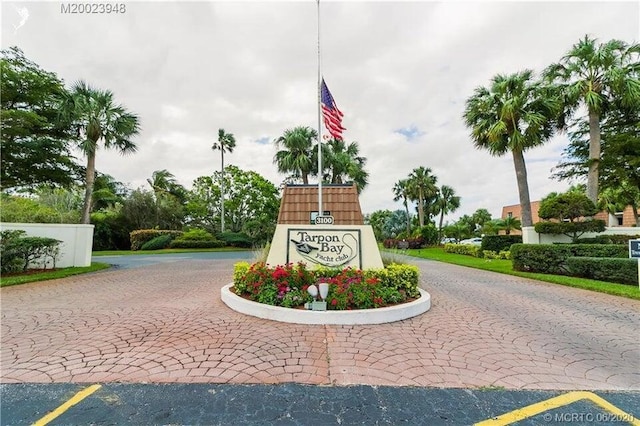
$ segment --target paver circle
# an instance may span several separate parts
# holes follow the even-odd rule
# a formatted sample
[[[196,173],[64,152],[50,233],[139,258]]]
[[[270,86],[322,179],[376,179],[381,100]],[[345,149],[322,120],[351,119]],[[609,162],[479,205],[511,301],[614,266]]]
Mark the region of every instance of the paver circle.
[[[228,284],[221,289],[221,297],[223,302],[232,309],[238,312],[260,318],[289,323],[315,325],[363,325],[391,323],[420,315],[428,311],[431,306],[431,296],[426,291],[419,289],[421,297],[411,302],[393,306],[374,309],[367,309],[344,311],[314,311],[293,309],[268,305],[248,300],[237,295],[230,290],[233,284]]]

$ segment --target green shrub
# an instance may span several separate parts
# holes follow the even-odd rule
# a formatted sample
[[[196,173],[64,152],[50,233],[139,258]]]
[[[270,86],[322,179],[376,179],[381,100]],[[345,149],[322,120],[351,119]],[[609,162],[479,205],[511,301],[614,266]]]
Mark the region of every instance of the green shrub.
[[[438,231],[434,224],[428,224],[414,230],[412,235],[415,239],[415,237],[421,237],[423,241],[422,242],[423,245],[436,245],[438,242]]]
[[[608,258],[586,257],[569,257],[566,261],[568,271],[570,275],[610,282],[616,282],[626,284],[638,285],[638,263],[637,259]]]
[[[595,244],[514,244],[511,248],[511,256],[514,270],[555,274],[567,274],[567,269],[565,264],[568,257],[606,257],[625,258],[629,255],[626,247],[621,245]]]
[[[244,233],[228,232],[224,232],[219,235],[219,239],[223,241],[225,245],[234,247],[249,248],[253,246],[253,240],[249,236]]]
[[[202,248],[219,248],[224,246],[224,242],[217,240],[202,241],[194,240],[186,240],[176,239],[170,242],[170,248],[187,248],[191,249]]]
[[[93,239],[93,251],[108,250],[131,250],[130,233],[132,229],[126,217],[117,209],[105,209],[91,214],[91,222],[94,226]]]
[[[472,256],[482,258],[482,251],[480,246],[465,244],[444,244],[444,251],[450,253],[460,254]]]
[[[174,237],[173,235],[166,234],[160,235],[148,241],[142,245],[141,250],[159,250],[163,249],[168,248],[171,242],[173,241]]]
[[[45,270],[50,262],[54,269],[60,253],[59,248],[61,241],[53,238],[24,236],[25,232],[21,230],[8,230],[0,232],[1,266],[1,273],[7,273],[25,271],[31,266],[39,266]]]
[[[584,244],[616,244],[623,245],[628,247],[628,241],[632,239],[640,239],[640,235],[613,234],[603,234],[595,237],[585,238],[581,238],[577,240],[577,243]]]
[[[5,230],[0,233],[0,272],[3,274],[21,271],[24,265],[19,249],[19,240],[25,235],[25,231],[21,230]]]
[[[142,245],[156,237],[162,235],[171,235],[176,237],[180,236],[183,232],[182,231],[168,230],[160,230],[148,229],[146,230],[138,230],[130,232],[131,250],[141,250]]]
[[[506,251],[510,250],[511,244],[522,243],[522,236],[518,235],[490,235],[483,237],[481,245],[481,249],[484,253],[485,250],[496,252]]]
[[[538,272],[552,274],[561,274],[565,273],[564,267],[565,259],[572,255],[568,245],[527,244],[515,244],[511,246],[511,256],[513,269],[519,271]]]
[[[208,232],[202,229],[195,228],[187,231],[177,238],[181,240],[196,241],[208,241],[215,240],[214,236]]]
[[[498,252],[496,252],[492,250],[483,250],[482,253],[482,257],[486,259],[510,259],[510,252],[505,250]]]

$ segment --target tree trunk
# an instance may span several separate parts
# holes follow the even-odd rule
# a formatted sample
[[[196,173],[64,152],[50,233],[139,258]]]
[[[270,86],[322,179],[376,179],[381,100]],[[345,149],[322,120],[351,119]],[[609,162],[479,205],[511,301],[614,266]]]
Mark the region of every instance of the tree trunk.
[[[405,198],[404,206],[405,205],[406,214],[407,226],[407,236],[408,238],[411,234],[410,227],[410,216],[409,212],[408,205]]]
[[[600,115],[596,112],[590,109],[589,114],[589,157],[587,183],[587,197],[597,205],[598,197],[598,190],[599,168],[601,148],[600,121]]]
[[[424,227],[424,206],[422,190],[419,190],[418,205],[418,209],[419,221],[420,227]]]
[[[224,146],[225,145],[221,144],[221,161],[222,165],[221,174],[222,177],[221,182],[221,232],[224,233],[225,231],[225,215],[224,202],[225,196],[224,198],[225,193],[224,186]]]
[[[308,185],[308,175],[307,173],[303,173],[302,176],[303,184]],[[321,180],[321,177],[320,178]]]
[[[92,195],[95,179],[95,160],[96,158],[95,149],[88,154],[85,183],[86,183],[83,211],[81,223],[84,224],[90,224],[90,216],[92,204]]]
[[[532,219],[531,206],[528,187],[526,166],[522,150],[514,150],[512,151],[516,175],[517,185],[518,187],[521,210],[521,222],[523,227],[533,225]]]
[[[438,233],[438,243],[439,245],[442,239],[442,230],[444,215],[444,210],[445,212],[444,206],[441,210],[440,218],[439,222]]]

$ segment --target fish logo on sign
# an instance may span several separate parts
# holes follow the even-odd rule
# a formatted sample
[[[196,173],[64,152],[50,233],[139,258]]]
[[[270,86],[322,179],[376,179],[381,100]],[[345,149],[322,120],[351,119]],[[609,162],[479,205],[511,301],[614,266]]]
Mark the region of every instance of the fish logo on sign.
[[[301,230],[296,232],[297,238],[290,238],[290,242],[295,246],[295,250],[299,256],[310,262],[330,267],[339,267],[347,264],[357,257],[359,252],[358,239],[351,233],[347,232],[340,236],[335,233],[311,233],[314,231],[305,231]]]

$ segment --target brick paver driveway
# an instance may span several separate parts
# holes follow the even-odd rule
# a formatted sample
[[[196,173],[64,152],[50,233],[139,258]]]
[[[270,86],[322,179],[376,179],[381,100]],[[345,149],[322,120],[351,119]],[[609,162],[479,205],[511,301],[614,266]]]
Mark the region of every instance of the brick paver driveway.
[[[286,324],[244,316],[227,308],[220,300],[220,288],[231,280],[233,260],[192,260],[125,270],[118,270],[2,289],[1,382],[163,382],[278,383],[400,385],[451,387],[501,386],[508,388],[551,389],[640,389],[638,329],[640,322],[640,302],[627,299],[429,261],[416,261],[422,271],[422,286],[432,294],[432,310],[421,316],[392,324],[365,326],[309,326]]]

